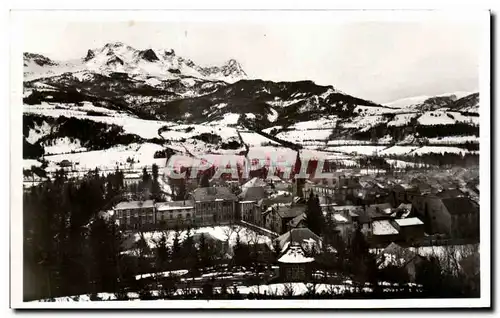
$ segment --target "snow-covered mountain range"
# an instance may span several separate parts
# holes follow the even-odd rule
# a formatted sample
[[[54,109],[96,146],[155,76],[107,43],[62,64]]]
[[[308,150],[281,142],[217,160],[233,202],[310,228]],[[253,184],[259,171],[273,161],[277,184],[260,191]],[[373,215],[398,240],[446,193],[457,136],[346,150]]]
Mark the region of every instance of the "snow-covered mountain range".
[[[147,165],[156,160],[154,154],[168,148],[177,152],[240,155],[244,153],[263,153],[266,157],[287,142],[315,157],[319,154],[338,159],[346,165],[356,165],[356,157],[375,154],[393,160],[436,153],[477,154],[479,139],[479,94],[462,92],[408,98],[381,105],[374,102],[346,94],[333,86],[320,86],[311,81],[282,82],[248,79],[241,66],[233,59],[221,66],[202,67],[175,54],[174,50],[136,49],[122,43],[110,43],[98,49],[89,49],[85,57],[72,61],[54,61],[40,54],[25,53],[23,107],[25,116],[24,129],[25,159],[40,159],[43,154],[46,161],[57,162],[63,159],[86,162],[85,166],[101,165],[114,167],[127,161]],[[292,160],[296,154],[292,150],[289,154]]]
[[[30,53],[24,53],[25,80],[31,80],[42,77],[62,74],[68,72],[81,72],[88,71],[105,75],[118,72],[129,74],[133,76],[156,77],[163,79],[173,79],[185,77],[193,77],[210,80],[220,80],[228,82],[234,82],[248,77],[237,60],[231,59],[221,66],[201,67],[190,60],[176,55],[173,49],[151,49],[139,50],[120,42],[106,44],[102,48],[89,49],[86,55],[80,59],[67,61],[54,61],[42,55]]]

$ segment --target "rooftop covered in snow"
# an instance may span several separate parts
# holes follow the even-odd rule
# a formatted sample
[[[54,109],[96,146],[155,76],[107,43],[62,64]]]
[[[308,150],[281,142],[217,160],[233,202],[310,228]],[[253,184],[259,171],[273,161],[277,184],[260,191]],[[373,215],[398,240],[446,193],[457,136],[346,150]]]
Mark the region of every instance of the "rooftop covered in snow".
[[[400,226],[409,226],[422,225],[424,224],[419,218],[415,217],[410,217],[412,218],[396,219],[395,222]]]
[[[372,225],[373,229],[373,235],[395,235],[399,233],[397,229],[393,227],[389,221],[387,220],[379,220],[377,221],[373,221]]]

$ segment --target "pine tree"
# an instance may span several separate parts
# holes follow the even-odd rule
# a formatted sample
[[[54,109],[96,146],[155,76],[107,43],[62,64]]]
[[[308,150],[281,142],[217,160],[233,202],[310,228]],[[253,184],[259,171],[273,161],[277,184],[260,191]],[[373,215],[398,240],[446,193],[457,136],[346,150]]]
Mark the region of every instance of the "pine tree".
[[[324,224],[324,219],[318,196],[316,196],[311,192],[308,200],[305,213],[306,215],[304,220],[306,225],[311,231],[320,236],[322,232]]]
[[[160,199],[160,195],[161,193],[159,184],[158,179],[159,178],[158,171],[158,166],[155,164],[153,164],[152,169],[152,188],[151,193],[152,191],[152,196],[155,200],[159,200]]]
[[[180,240],[180,232],[177,226],[176,226],[174,231],[174,236],[172,248],[172,258],[175,259],[180,256],[181,247]]]
[[[167,244],[167,238],[165,233],[162,233],[162,235],[159,240],[157,244],[156,251],[156,267],[157,271],[163,271],[168,262],[168,261],[170,257],[170,250]]]

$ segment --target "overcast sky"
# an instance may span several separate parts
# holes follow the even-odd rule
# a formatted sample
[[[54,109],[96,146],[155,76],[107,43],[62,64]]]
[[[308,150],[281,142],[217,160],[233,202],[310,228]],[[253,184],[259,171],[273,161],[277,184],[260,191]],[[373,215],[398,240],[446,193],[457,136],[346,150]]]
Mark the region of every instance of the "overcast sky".
[[[149,48],[173,48],[176,54],[190,59],[202,66],[222,63],[231,58],[238,60],[250,77],[278,81],[302,80],[308,79],[322,85],[331,85],[354,96],[382,103],[405,97],[438,94],[457,91],[473,91],[478,89],[478,58],[480,51],[480,30],[478,25],[447,21],[419,23],[411,22],[355,22],[339,24],[237,24],[149,22],[69,23],[45,21],[39,24],[33,23],[25,26],[24,51],[44,54],[53,59],[67,59],[84,57],[88,49],[99,47],[109,42],[120,41],[139,49]]]

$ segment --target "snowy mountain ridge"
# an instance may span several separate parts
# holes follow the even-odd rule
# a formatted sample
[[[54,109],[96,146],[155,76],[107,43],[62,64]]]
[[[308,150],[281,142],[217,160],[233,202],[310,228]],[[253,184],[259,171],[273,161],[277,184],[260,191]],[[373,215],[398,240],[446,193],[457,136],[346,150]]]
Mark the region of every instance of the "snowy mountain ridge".
[[[68,61],[55,61],[43,55],[31,53],[24,53],[24,80],[32,80],[43,77],[58,75],[69,72],[89,71],[105,75],[113,73],[127,73],[133,76],[153,76],[163,79],[175,79],[187,76],[208,80],[224,81],[230,83],[247,78],[247,75],[240,64],[232,58],[220,66],[201,67],[192,61],[176,55],[173,49],[149,49],[139,50],[120,42],[107,43],[103,47],[88,50],[86,56],[80,59]]]

